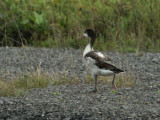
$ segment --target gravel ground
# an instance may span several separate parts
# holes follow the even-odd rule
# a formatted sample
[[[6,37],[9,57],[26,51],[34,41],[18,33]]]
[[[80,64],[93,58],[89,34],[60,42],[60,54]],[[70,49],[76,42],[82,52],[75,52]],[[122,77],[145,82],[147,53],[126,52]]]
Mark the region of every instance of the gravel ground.
[[[141,56],[137,56],[132,53],[127,53],[123,54],[114,52],[106,52],[112,59],[114,64],[121,64],[118,66],[124,70],[129,70],[136,76],[137,80],[137,85],[127,88],[118,88],[118,92],[114,93],[110,86],[106,84],[107,85],[98,84],[98,93],[89,93],[93,88],[94,84],[86,84],[82,82],[81,84],[75,85],[48,86],[47,88],[43,89],[35,89],[29,90],[25,96],[17,98],[15,97],[4,97],[0,96],[0,119],[3,120],[71,120],[88,120],[129,119],[142,119],[146,120],[153,119],[160,119],[160,53],[146,53]],[[85,68],[82,63],[82,50],[66,49],[61,49],[57,50],[55,49],[33,48],[12,48],[0,47],[0,75],[1,79],[13,78],[19,75],[25,74],[34,71],[39,64],[43,72],[54,73],[62,73],[66,72],[71,76],[78,76],[83,82],[83,77],[86,73]]]

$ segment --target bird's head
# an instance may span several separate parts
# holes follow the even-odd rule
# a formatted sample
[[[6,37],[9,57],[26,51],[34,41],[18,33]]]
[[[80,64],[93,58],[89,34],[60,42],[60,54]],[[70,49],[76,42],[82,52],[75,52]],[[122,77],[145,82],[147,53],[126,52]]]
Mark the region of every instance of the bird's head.
[[[77,37],[81,39],[82,38],[88,38],[86,37],[95,38],[96,36],[96,35],[93,29],[86,29],[81,37]]]

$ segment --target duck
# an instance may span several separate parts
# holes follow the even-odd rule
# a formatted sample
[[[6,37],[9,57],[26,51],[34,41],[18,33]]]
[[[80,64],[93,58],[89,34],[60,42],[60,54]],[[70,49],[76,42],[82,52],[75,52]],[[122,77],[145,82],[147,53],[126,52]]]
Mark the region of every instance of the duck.
[[[93,91],[91,92],[97,92],[97,80],[98,76],[109,76],[113,75],[112,86],[115,89],[117,89],[117,87],[115,83],[115,78],[116,74],[118,74],[122,72],[124,72],[124,71],[118,68],[117,67],[106,60],[105,56],[100,52],[94,51],[93,46],[95,42],[96,38],[96,34],[94,30],[92,29],[87,29],[82,33],[84,34],[80,37],[77,38],[81,39],[86,38],[90,38],[90,41],[85,48],[83,52],[83,61],[86,67],[89,71],[94,79],[95,83],[95,87]]]

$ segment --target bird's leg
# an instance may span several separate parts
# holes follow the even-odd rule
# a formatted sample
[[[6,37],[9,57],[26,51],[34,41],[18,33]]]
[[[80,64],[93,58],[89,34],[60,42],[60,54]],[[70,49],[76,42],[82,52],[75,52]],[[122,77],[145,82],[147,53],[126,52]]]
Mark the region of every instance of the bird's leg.
[[[92,92],[97,92],[97,78],[98,76],[97,75],[93,75],[93,77],[95,81],[95,90],[91,91]]]
[[[95,82],[95,92],[97,92],[97,75],[94,76]]]
[[[114,74],[112,82],[112,85],[113,89],[117,89],[117,87],[115,83],[115,74]]]

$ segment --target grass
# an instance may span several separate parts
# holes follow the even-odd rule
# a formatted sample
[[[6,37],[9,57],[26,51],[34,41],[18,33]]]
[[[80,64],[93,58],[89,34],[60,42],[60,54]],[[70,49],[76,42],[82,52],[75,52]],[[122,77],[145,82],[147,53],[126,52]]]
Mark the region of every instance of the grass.
[[[38,47],[73,47],[78,49],[84,47],[87,41],[79,41],[75,39],[81,34],[85,28],[92,28],[96,30],[98,38],[98,40],[95,45],[95,48],[101,50],[114,50],[122,52],[134,52],[145,51],[160,52],[160,12],[160,1],[158,0],[104,0],[95,1],[95,0],[33,0],[7,0],[3,1],[0,1],[0,42],[0,46],[15,46],[30,45]]]
[[[132,87],[136,85],[136,80],[135,76],[130,73],[123,73],[119,75],[116,75],[115,82],[117,86],[117,88],[125,88]],[[103,76],[99,76],[98,78],[98,82],[99,84],[103,84],[103,85],[105,84],[110,85],[112,84],[113,76],[107,76],[109,77]],[[87,75],[89,76],[86,76],[85,81],[85,83],[92,84],[90,83],[94,84],[94,81],[91,75]]]
[[[56,86],[68,84],[77,84],[79,83],[79,79],[76,77],[75,76],[74,80],[68,77],[68,75],[64,74],[57,74],[51,75],[47,73],[42,73],[40,68],[39,67],[36,71],[24,76],[21,76],[12,80],[6,80],[8,81],[0,80],[0,95],[3,96],[14,96],[18,97],[19,96],[23,96],[27,90],[35,88],[45,88],[49,85],[56,85]]]
[[[12,80],[8,80],[7,82],[3,81],[0,81],[0,94],[3,96],[19,96],[24,95],[25,91],[33,88],[44,88],[48,86],[50,78],[51,77],[46,74],[40,74],[40,71],[36,71],[35,73],[32,73],[26,76],[21,76]]]
[[[21,76],[12,80],[2,81],[1,79],[0,84],[0,96],[7,96],[7,97],[11,96],[15,96],[17,97],[25,95],[25,92],[30,89],[37,88],[45,88],[49,85],[54,85],[56,86],[69,84],[70,85],[76,84],[80,84],[80,80],[75,76],[74,78],[70,78],[69,75],[65,74],[66,73],[60,74],[56,73],[58,74],[51,75],[47,73],[42,73],[39,67],[36,72],[33,72],[27,75],[23,76]],[[121,74],[116,77],[116,81],[117,87],[121,88],[122,87],[131,87],[135,85],[136,84],[135,82],[136,80],[134,76],[130,74]],[[101,84],[111,84],[112,77],[107,77],[107,80],[106,77],[99,77],[98,81],[100,85]],[[94,84],[94,82],[93,78],[89,75],[87,75],[84,80],[85,83],[90,84]],[[53,93],[53,95],[57,95],[60,93]]]

